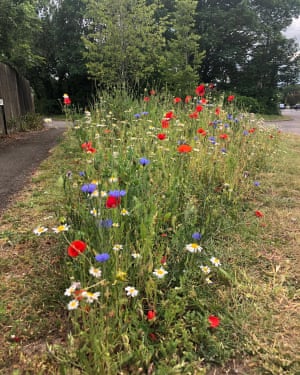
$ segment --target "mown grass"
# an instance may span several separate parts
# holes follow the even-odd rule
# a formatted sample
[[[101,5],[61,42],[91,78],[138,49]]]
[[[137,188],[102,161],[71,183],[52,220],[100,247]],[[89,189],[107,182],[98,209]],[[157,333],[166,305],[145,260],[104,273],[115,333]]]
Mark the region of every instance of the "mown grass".
[[[189,333],[180,343],[180,337],[175,334],[177,348],[164,338],[165,333],[159,333],[162,342],[147,343],[121,370],[110,373],[170,373],[219,374],[235,370],[245,374],[296,374],[299,369],[298,342],[299,323],[297,309],[299,305],[297,266],[299,262],[299,239],[296,234],[299,229],[299,167],[290,161],[299,160],[299,145],[294,138],[281,135],[284,139],[279,140],[266,163],[261,160],[248,179],[261,181],[257,189],[246,188],[233,218],[227,217],[222,224],[226,223],[225,230],[218,226],[213,241],[208,239],[205,243],[219,249],[226,273],[217,275],[217,287],[199,296],[198,283],[190,274],[192,282],[184,293],[173,291],[164,307],[168,314],[166,320],[173,329],[181,330],[181,335]],[[82,197],[72,194],[76,199],[67,201],[63,195],[62,178],[69,170],[73,171],[72,190],[83,182],[76,173],[84,168],[90,177],[90,168],[82,158],[80,143],[70,134],[64,143],[42,167],[27,194],[6,213],[2,220],[1,242],[6,255],[1,260],[5,278],[2,284],[2,303],[4,340],[2,345],[4,362],[3,369],[7,373],[29,373],[51,374],[108,373],[99,370],[92,372],[93,363],[91,350],[100,346],[103,337],[84,332],[83,328],[92,331],[100,325],[93,312],[97,308],[92,305],[88,320],[83,314],[79,321],[72,316],[73,328],[69,326],[66,310],[67,299],[62,296],[68,283],[68,272],[73,272],[74,262],[69,262],[66,256],[66,244],[61,243],[53,234],[37,238],[33,236],[32,229],[37,225],[55,226],[59,220],[71,219],[67,208],[71,209],[74,228],[78,225],[75,220],[80,220],[76,213],[85,214],[82,210]],[[119,340],[111,359],[119,352],[130,353],[133,341],[142,339],[132,331],[133,338],[122,332],[122,322],[115,319],[116,311],[110,306],[109,314],[105,319],[106,324],[116,323],[119,331],[112,332],[115,339]],[[206,327],[203,319],[197,313],[199,298],[215,312],[222,311],[220,327],[211,333]],[[199,332],[189,330],[197,319],[205,335],[194,341],[197,345],[202,340],[208,345],[200,349],[201,354],[195,360],[194,347],[190,345],[190,336]],[[174,353],[168,358],[160,357],[160,366],[149,355],[149,347],[158,352]],[[168,238],[175,235],[168,214],[165,228]],[[133,302],[128,308],[127,324],[133,319],[135,306]],[[254,208],[264,212],[264,217],[258,220],[252,216]],[[220,196],[219,185],[214,185],[213,197]],[[185,215],[193,215],[193,206],[187,206]],[[159,317],[151,327],[159,332]],[[46,355],[45,342],[50,343],[50,356]],[[72,333],[67,343],[62,343],[70,329]],[[143,321],[143,311],[138,313],[137,322]],[[184,305],[188,307],[183,317],[181,309]],[[111,361],[108,356],[100,361],[107,363]],[[126,306],[127,300],[122,296],[122,303]],[[17,343],[12,335],[21,339]],[[148,329],[146,320],[143,329]],[[231,358],[239,360],[226,362]],[[87,342],[93,337],[94,343]],[[101,161],[99,168],[104,168]]]

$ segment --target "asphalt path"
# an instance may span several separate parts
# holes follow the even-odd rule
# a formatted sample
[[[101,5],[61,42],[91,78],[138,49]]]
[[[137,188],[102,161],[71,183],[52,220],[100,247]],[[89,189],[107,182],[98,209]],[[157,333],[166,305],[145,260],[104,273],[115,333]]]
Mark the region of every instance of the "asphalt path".
[[[49,156],[49,151],[58,144],[66,128],[65,122],[52,122],[45,125],[44,129],[40,131],[18,133],[8,136],[0,138],[0,214],[13,199],[15,194],[22,189],[41,162]]]
[[[295,134],[300,135],[300,109],[297,110],[293,109],[285,109],[281,111],[282,115],[291,118],[290,120],[280,121],[274,121],[266,122],[266,124],[274,125],[279,129],[287,133]]]

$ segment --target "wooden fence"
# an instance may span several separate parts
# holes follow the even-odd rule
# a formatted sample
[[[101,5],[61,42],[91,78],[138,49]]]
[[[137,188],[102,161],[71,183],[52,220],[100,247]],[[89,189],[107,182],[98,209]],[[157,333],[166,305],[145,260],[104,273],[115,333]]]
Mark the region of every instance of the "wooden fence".
[[[5,133],[5,128],[3,112],[4,109],[8,133],[18,130],[18,120],[23,116],[29,112],[34,112],[34,104],[32,92],[29,82],[23,77],[18,74],[16,70],[5,64],[0,63],[0,97],[3,101],[3,106],[0,110],[0,135]]]

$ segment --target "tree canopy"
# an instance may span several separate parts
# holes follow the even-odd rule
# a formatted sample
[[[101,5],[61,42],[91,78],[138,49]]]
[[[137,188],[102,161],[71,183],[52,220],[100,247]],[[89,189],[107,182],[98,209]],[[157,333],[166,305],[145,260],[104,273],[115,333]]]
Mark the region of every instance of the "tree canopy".
[[[283,2],[278,0],[163,0],[0,0],[0,61],[9,63],[30,79],[38,99],[55,101],[67,90],[81,107],[88,102],[95,88],[102,89],[119,86],[142,92],[145,87],[167,87],[177,95],[184,95],[195,83],[215,83],[217,88],[255,99],[260,102],[262,110],[275,110],[279,88],[297,83],[299,78],[299,46],[292,40],[286,38],[282,32],[300,13],[300,0],[287,0]]]

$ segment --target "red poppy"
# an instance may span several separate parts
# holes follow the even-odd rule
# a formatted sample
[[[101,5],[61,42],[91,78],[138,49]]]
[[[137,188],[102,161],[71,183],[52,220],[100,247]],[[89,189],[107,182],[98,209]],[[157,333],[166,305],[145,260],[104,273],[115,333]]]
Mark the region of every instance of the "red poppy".
[[[219,115],[221,111],[220,108],[217,107],[215,111],[215,114],[218,115]]]
[[[92,147],[92,142],[88,141],[84,143],[81,145],[81,148],[84,150],[86,150]]]
[[[190,114],[189,113],[189,117],[193,119],[197,119],[199,117],[198,112],[194,112]]]
[[[71,100],[67,94],[64,94],[63,99],[64,97],[64,105],[70,105],[71,104]]]
[[[198,105],[197,107],[196,105],[196,110],[197,112],[201,112],[203,110],[203,106],[202,105]]]
[[[167,261],[167,257],[165,255],[163,256],[162,257],[160,261],[161,264],[165,265]]]
[[[209,101],[205,98],[201,98],[200,102],[203,104],[207,104],[208,102]]]
[[[263,217],[264,215],[261,211],[257,210],[255,212],[255,216],[259,218]]]
[[[198,133],[204,136],[207,134],[205,130],[203,128],[199,128],[197,131],[197,133]]]
[[[92,147],[91,147],[86,150],[88,154],[89,153],[95,153],[96,151],[96,149]]]
[[[163,128],[168,128],[169,126],[169,119],[164,119],[161,121],[162,127]]]
[[[148,311],[147,315],[147,319],[149,320],[153,320],[156,316],[156,312],[153,310],[149,310],[151,311]]]
[[[174,98],[174,103],[177,104],[175,103],[180,103],[182,101],[181,98],[177,97]]]
[[[155,333],[151,332],[153,333],[149,333],[149,338],[153,341],[157,341],[157,335],[156,337]]]
[[[210,83],[209,86],[210,89],[214,89],[215,87],[216,86],[212,83]]]
[[[163,140],[166,139],[166,134],[162,133],[159,133],[157,136],[157,137],[159,140]]]
[[[233,95],[229,95],[227,99],[228,102],[232,102],[235,98],[235,96]]]
[[[188,153],[192,151],[192,147],[186,144],[182,144],[184,145],[180,145],[177,149],[178,152],[181,153]]]
[[[225,134],[220,134],[220,137],[219,135],[220,139],[228,139],[228,134],[224,133]]]
[[[149,102],[150,100],[151,99],[147,96],[145,97],[144,98],[144,102]]]
[[[70,246],[69,246],[67,251],[69,256],[73,257],[77,257],[78,256],[86,250],[87,246],[88,245],[84,242],[80,240],[76,240],[72,242],[71,242]]]
[[[152,89],[153,90],[149,90],[151,91],[149,92],[151,96],[155,95],[156,93],[156,91]]]
[[[174,111],[170,111],[166,113],[164,117],[164,118],[169,119],[175,118],[175,116],[173,112]]]
[[[210,324],[210,328],[215,328],[219,326],[220,322],[220,318],[216,317],[218,316],[210,315],[208,318]]]
[[[119,197],[112,196],[108,196],[106,202],[106,208],[115,208],[119,206],[121,202],[121,198]]]
[[[192,96],[189,95],[185,97],[185,103],[187,104],[191,101],[192,97]]]
[[[195,90],[196,94],[199,96],[204,96],[205,94],[205,85],[203,84],[199,85]]]
[[[83,289],[79,289],[81,290],[75,290],[75,293],[74,291],[75,298],[77,301],[81,301],[83,298],[83,292],[87,292]]]
[[[251,128],[251,130],[250,128],[248,132],[250,133],[254,133],[256,130],[256,128]]]

